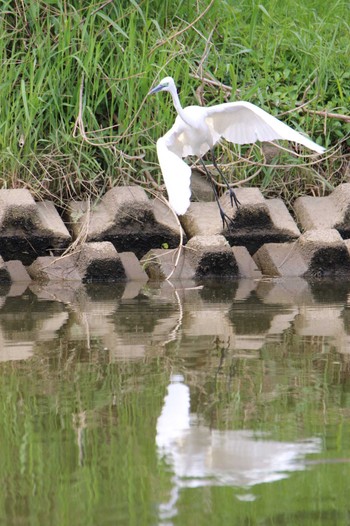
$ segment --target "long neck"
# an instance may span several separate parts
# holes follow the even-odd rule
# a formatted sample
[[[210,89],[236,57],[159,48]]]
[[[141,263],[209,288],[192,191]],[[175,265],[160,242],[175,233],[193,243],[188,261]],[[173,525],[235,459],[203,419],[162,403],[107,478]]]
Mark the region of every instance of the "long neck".
[[[184,122],[190,126],[191,126],[191,124],[188,120],[185,113],[183,108],[182,108],[176,87],[174,86],[172,90],[170,91],[173,101],[176,110],[178,114]]]

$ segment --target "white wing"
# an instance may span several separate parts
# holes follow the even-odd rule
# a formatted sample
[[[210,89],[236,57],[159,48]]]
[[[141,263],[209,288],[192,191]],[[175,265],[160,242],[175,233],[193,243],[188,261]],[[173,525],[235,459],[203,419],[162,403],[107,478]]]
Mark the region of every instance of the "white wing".
[[[206,121],[211,130],[216,142],[222,137],[233,143],[240,144],[248,144],[258,141],[287,140],[301,144],[321,154],[325,149],[260,108],[251,103],[242,101],[225,103],[206,108],[207,112]]]
[[[192,155],[202,157],[215,143],[210,128],[208,128],[205,121],[207,114],[207,108],[198,106],[189,106],[183,109],[188,121],[193,122],[193,126],[188,125],[180,116],[177,116],[173,125],[163,137],[169,150],[182,158]]]
[[[157,150],[158,158],[168,195],[169,203],[178,215],[181,215],[185,213],[189,206],[191,193],[190,187],[191,169],[181,158],[181,157],[169,149],[167,143],[167,134],[157,140]]]

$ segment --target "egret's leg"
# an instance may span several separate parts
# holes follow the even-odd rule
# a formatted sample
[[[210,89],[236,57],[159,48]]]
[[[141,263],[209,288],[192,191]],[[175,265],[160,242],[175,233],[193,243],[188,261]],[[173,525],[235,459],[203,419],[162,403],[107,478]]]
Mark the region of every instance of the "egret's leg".
[[[220,213],[223,224],[223,228],[227,227],[228,228],[233,225],[233,220],[225,213],[221,206],[217,192],[215,186],[215,184],[210,174],[207,169],[205,164],[202,158],[200,158],[201,163],[203,167],[207,177],[212,187],[212,188]]]
[[[216,161],[215,154],[213,149],[211,149],[211,155],[213,164],[216,169],[227,187],[230,196],[231,206],[233,206],[233,200],[237,208],[240,204],[240,202],[237,197],[234,191],[229,184],[227,179],[222,172],[218,165]]]

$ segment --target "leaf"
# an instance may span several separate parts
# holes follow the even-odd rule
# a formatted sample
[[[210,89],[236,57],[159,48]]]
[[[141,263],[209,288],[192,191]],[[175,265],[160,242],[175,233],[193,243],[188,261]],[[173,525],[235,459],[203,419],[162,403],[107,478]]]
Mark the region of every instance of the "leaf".
[[[30,116],[29,111],[27,98],[26,93],[25,82],[23,78],[21,80],[21,92],[23,103],[24,110],[26,118],[30,123]]]
[[[98,16],[101,18],[102,18],[107,21],[109,25],[110,25],[116,29],[118,33],[119,33],[123,36],[128,40],[129,38],[127,34],[123,31],[121,27],[108,16],[102,12],[100,11],[96,13],[96,16]]]
[[[268,12],[265,7],[261,4],[258,5],[258,6],[261,11],[271,20],[273,21],[273,19]]]

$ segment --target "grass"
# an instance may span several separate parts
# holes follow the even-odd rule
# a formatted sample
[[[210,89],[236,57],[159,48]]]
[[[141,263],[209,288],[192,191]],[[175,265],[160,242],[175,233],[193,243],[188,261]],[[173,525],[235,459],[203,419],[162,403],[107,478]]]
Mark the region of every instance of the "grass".
[[[260,186],[266,194],[281,194],[289,202],[300,193],[323,194],[344,180],[349,160],[349,120],[327,116],[327,112],[346,116],[350,101],[349,38],[350,15],[347,0],[330,3],[325,0],[266,0],[263,4],[252,0],[204,0],[171,2],[167,0],[130,0],[87,3],[82,0],[19,1],[5,0],[0,5],[0,170],[2,188],[28,187],[38,199],[49,198],[64,207],[67,200],[100,195],[116,184],[142,184],[145,188],[158,189],[162,182],[155,152],[155,139],[169,128],[174,119],[174,111],[168,96],[146,97],[151,84],[166,75],[172,75],[178,83],[183,104],[213,104],[228,100],[244,99],[259,105],[332,150],[325,160],[315,165],[300,158],[282,153],[265,166],[261,148],[222,148],[221,160],[233,181],[251,178],[249,184]],[[273,166],[277,163],[285,165],[284,171]],[[240,156],[248,157],[250,162],[243,162]]]

